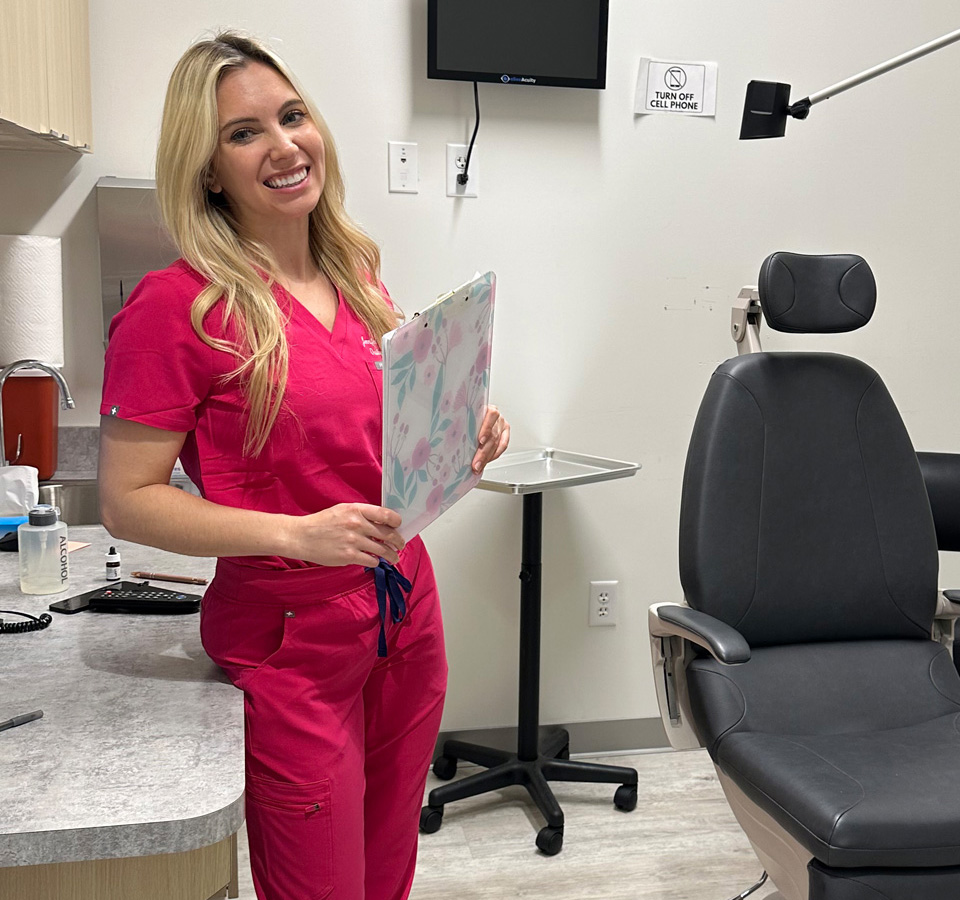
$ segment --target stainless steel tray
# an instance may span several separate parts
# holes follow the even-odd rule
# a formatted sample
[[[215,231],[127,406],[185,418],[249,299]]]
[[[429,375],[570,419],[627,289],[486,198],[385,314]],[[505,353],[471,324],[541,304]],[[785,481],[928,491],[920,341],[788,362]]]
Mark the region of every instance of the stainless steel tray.
[[[512,494],[526,494],[632,476],[641,468],[639,464],[545,448],[538,450],[508,453],[486,466],[481,480],[477,486],[481,489]]]

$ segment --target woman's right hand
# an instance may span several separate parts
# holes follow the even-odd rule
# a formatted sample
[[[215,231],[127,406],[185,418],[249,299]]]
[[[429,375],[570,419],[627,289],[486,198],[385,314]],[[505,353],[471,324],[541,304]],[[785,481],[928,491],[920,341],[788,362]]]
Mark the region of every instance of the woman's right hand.
[[[361,565],[367,567],[376,567],[381,557],[393,565],[406,543],[396,530],[401,525],[401,517],[397,512],[383,507],[360,503],[343,503],[317,513],[294,518],[293,549],[286,555],[327,566]]]

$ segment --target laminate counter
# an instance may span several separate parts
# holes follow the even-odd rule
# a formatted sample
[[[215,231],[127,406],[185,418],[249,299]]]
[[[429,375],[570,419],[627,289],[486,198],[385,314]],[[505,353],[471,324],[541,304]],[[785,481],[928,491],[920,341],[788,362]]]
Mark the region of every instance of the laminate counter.
[[[28,868],[50,872],[65,864],[153,857],[162,861],[231,841],[235,884],[235,834],[243,820],[243,697],[201,649],[198,615],[123,615],[86,612],[69,615],[53,613],[53,623],[43,631],[0,635],[0,721],[41,708],[43,718],[0,732],[0,895],[24,897],[25,893],[6,894],[4,884]],[[110,538],[101,526],[70,527],[69,540],[91,543],[70,553],[70,587],[59,595],[35,596],[20,593],[17,553],[0,553],[0,608],[39,616],[52,602],[105,584],[103,556],[111,544],[120,551],[124,575],[135,569],[212,578],[215,560],[180,556]],[[169,893],[167,897],[211,897],[214,892],[201,884],[194,893]],[[156,586],[201,593],[204,588],[156,582]],[[50,893],[58,898],[88,896],[78,893]],[[115,896],[97,888],[91,897]],[[22,621],[19,617],[0,614],[6,622]],[[226,882],[216,882],[217,896]]]

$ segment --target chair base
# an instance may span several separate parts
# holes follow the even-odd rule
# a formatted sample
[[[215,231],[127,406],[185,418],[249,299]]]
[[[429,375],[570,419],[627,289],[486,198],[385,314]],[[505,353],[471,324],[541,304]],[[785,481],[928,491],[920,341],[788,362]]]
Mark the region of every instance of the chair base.
[[[631,811],[636,807],[638,776],[636,769],[576,761],[568,759],[569,737],[565,729],[554,729],[542,740],[539,753],[532,759],[520,759],[519,754],[465,742],[451,740],[444,743],[442,755],[434,762],[434,772],[441,778],[453,778],[457,761],[461,760],[485,766],[488,770],[470,776],[455,783],[432,789],[421,815],[421,830],[430,833],[440,828],[444,806],[448,803],[515,785],[525,787],[546,821],[546,826],[538,833],[537,846],[548,855],[553,855],[562,849],[564,815],[548,783],[555,781],[620,784],[613,801],[620,810]]]
[[[783,829],[776,821],[744,794],[736,784],[717,767],[715,767],[722,788],[731,809],[750,842],[755,853],[784,900],[809,900],[809,879],[807,867],[813,858],[812,854]]]
[[[734,897],[729,900],[743,900],[764,886],[768,879],[768,874],[765,870],[758,881]]]

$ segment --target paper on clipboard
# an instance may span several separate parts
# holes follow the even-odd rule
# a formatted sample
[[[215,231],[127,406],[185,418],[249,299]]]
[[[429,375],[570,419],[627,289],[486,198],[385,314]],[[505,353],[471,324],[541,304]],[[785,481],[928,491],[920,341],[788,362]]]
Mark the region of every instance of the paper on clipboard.
[[[399,532],[406,541],[411,539],[477,484],[480,479],[471,469],[479,432],[489,399],[489,377],[496,278],[491,271],[452,291],[383,338],[383,450],[382,505],[398,512],[403,519]]]

